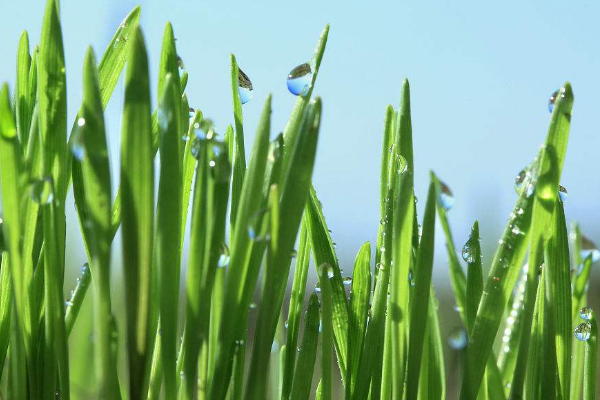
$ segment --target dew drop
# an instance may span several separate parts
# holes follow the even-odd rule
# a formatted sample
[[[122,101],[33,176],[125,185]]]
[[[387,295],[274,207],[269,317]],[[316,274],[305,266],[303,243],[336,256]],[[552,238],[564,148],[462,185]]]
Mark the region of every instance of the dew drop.
[[[591,323],[587,321],[576,326],[574,330],[574,334],[575,338],[581,341],[586,341],[590,338],[591,334],[591,328],[592,330]]]
[[[560,89],[553,92],[549,99],[548,105],[548,109],[551,114],[553,111],[554,106],[559,97],[564,97],[565,88]]]
[[[398,167],[397,172],[398,174],[402,174],[407,171],[407,167],[408,165],[406,160],[405,157],[399,154],[398,155],[397,157],[398,161]]]
[[[240,98],[241,103],[244,104],[248,103],[252,99],[253,93],[253,87],[252,83],[250,79],[242,70],[238,68],[238,91]]]
[[[461,350],[466,348],[468,343],[468,338],[466,330],[463,328],[455,328],[449,335],[447,340],[448,344],[452,349],[457,350]]]
[[[452,208],[455,201],[455,199],[451,190],[449,186],[443,182],[440,181],[440,200],[443,207],[446,211],[448,211]]]
[[[292,258],[296,258],[297,256],[297,251],[295,248],[293,251],[292,249],[291,256]]]
[[[568,192],[566,188],[564,186],[560,185],[558,187],[558,192],[560,199],[563,203],[565,202],[568,196]]]
[[[579,316],[584,320],[588,321],[589,320],[593,317],[593,310],[589,307],[583,307],[579,312]]]
[[[255,302],[251,302],[249,305],[249,309],[256,309],[257,305]]]
[[[330,280],[331,279],[334,277],[334,273],[333,268],[329,267],[327,269],[327,276]]]
[[[592,262],[596,262],[600,260],[600,251],[596,245],[590,239],[583,235],[581,235],[581,257],[584,259],[591,255]]]
[[[52,178],[48,176],[42,179],[36,180],[31,184],[31,197],[33,201],[41,205],[46,205],[51,203],[53,199],[53,182]]]
[[[384,265],[381,263],[377,263],[376,266],[375,266],[377,270],[382,271],[384,270]]]
[[[463,247],[461,253],[463,260],[469,263],[475,262],[474,261],[474,256],[473,256],[471,247],[469,246],[469,242],[467,242]]]
[[[314,287],[314,292],[316,293],[320,293],[321,291],[320,283],[318,280]]]
[[[84,128],[86,124],[86,120],[80,117],[77,121],[77,126],[73,133],[72,137],[70,141],[70,150],[73,155],[77,160],[81,161],[85,158],[86,150],[85,152],[84,132]]]
[[[534,184],[533,186],[531,171],[530,173],[529,168],[525,168],[519,172],[515,179],[515,190],[520,196],[523,191],[526,197],[530,197],[533,193],[534,189]]]
[[[177,56],[177,63],[179,68],[183,70],[184,68],[185,70],[185,66],[183,61],[181,57],[179,56]]]
[[[416,282],[415,281],[413,271],[412,269],[413,268],[409,269],[408,280],[410,286],[415,286]]]
[[[352,277],[344,277],[343,280],[343,284],[346,286],[350,286],[352,283]]]
[[[255,241],[261,241],[265,239],[261,231],[263,217],[267,210],[263,208],[257,211],[250,219],[248,229],[248,234],[250,238]]]
[[[310,64],[304,63],[296,67],[288,74],[287,81],[287,86],[289,91],[293,94],[297,96],[305,96],[308,92],[310,88],[312,81],[312,70]]]
[[[227,267],[230,261],[230,256],[229,249],[227,245],[223,243],[222,245],[221,254],[219,258],[217,266],[218,268],[222,268]]]

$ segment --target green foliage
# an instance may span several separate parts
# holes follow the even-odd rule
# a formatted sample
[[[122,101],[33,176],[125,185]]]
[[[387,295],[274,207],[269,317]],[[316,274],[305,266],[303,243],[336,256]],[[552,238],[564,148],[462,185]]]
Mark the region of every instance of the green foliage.
[[[436,214],[441,224],[454,297],[465,331],[464,360],[459,369],[460,399],[594,399],[596,389],[597,330],[594,312],[586,307],[592,264],[600,254],[575,224],[570,235],[558,189],[565,158],[573,101],[572,87],[566,82],[557,95],[546,141],[535,160],[524,170],[516,203],[490,266],[483,262],[477,221],[460,259],[449,224],[449,188],[432,172],[422,220],[417,216],[409,81],[402,82],[400,106],[386,107],[381,158],[380,216],[372,264],[371,243],[365,242],[358,252],[352,273],[344,276],[323,208],[312,183],[323,106],[321,98],[312,98],[330,27],[324,28],[311,61],[312,79],[308,92],[299,96],[283,133],[271,139],[272,96],[265,99],[251,152],[246,164],[243,111],[238,85],[241,71],[231,55],[232,124],[222,133],[198,109],[188,117],[189,101],[185,91],[190,78],[177,52],[173,27],[166,23],[156,86],[158,98],[153,104],[147,49],[139,22],[141,8],[135,8],[120,25],[98,64],[90,47],[83,62],[83,97],[68,140],[66,74],[58,0],[47,0],[39,47],[32,47],[25,31],[18,42],[14,98],[6,82],[0,88],[0,191],[2,197],[0,291],[0,395],[15,399],[66,398],[219,400],[331,399],[341,392],[346,400],[380,399],[435,400],[449,397],[437,297],[432,282]],[[103,113],[124,70],[125,93],[122,118],[119,187],[114,195]],[[83,241],[88,258],[74,286],[65,280],[70,244],[65,243],[65,206],[71,183]],[[112,287],[111,252],[115,233],[122,227],[123,284]],[[311,262],[315,267],[320,287],[307,291]],[[90,355],[87,342],[94,349],[84,372],[69,365]],[[189,262],[185,269],[182,265],[185,234],[189,232]],[[284,300],[291,276],[291,295],[287,311]],[[120,308],[114,289],[124,293],[124,305]],[[77,387],[83,375],[87,388]],[[73,288],[65,303],[63,292]]]

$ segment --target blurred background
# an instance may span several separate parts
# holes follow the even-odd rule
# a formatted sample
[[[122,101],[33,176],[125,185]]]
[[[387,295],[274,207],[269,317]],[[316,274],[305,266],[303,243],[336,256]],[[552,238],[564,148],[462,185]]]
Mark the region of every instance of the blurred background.
[[[249,151],[261,107],[267,93],[274,93],[272,136],[283,129],[296,98],[286,90],[286,76],[293,67],[309,60],[325,23],[331,23],[330,35],[314,94],[323,97],[324,111],[314,181],[336,244],[342,268],[351,272],[354,255],[364,241],[375,242],[379,218],[379,172],[383,120],[386,104],[398,105],[401,82],[405,77],[410,79],[417,197],[425,198],[429,170],[434,170],[451,188],[457,200],[449,216],[458,248],[466,241],[474,219],[480,222],[485,262],[489,263],[516,197],[513,187],[514,176],[533,159],[546,134],[549,119],[548,98],[567,79],[574,85],[575,101],[571,133],[562,183],[570,193],[565,205],[568,222],[579,221],[586,236],[600,243],[600,223],[596,212],[600,203],[600,176],[597,172],[600,146],[598,100],[600,92],[599,2],[577,1],[567,5],[560,1],[448,2],[340,2],[304,1],[223,2],[98,0],[88,1],[63,0],[61,13],[67,65],[69,119],[73,120],[81,98],[81,66],[87,46],[92,45],[99,58],[120,22],[135,5],[142,3],[141,23],[146,37],[155,82],[164,24],[173,22],[179,53],[190,76],[187,92],[191,105],[213,120],[221,134],[233,120],[228,55],[233,52],[254,86],[254,99],[244,106],[246,146]],[[14,83],[17,42],[23,29],[28,29],[32,45],[38,43],[45,2],[0,0],[0,55],[0,80]],[[443,305],[440,310],[445,335],[460,324],[453,310],[443,237],[438,229],[434,281]],[[119,167],[119,140],[123,85],[118,86],[106,112],[114,177]],[[73,272],[86,261],[74,208],[70,207],[67,247]],[[120,239],[114,240],[115,283],[120,283]],[[593,304],[599,297],[596,283],[589,290]],[[424,200],[417,207],[422,214]],[[594,283],[599,274],[593,270]]]

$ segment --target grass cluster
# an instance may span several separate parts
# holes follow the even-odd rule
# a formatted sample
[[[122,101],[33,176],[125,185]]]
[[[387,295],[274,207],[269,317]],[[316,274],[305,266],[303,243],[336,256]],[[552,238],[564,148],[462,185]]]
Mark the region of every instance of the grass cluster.
[[[245,155],[240,81],[246,90],[252,85],[230,57],[234,123],[221,137],[199,110],[191,115],[185,91],[189,76],[180,66],[171,24],[165,27],[157,86],[158,102],[151,102],[147,50],[139,24],[140,8],[135,9],[124,19],[98,63],[91,48],[83,61],[83,100],[68,135],[65,65],[58,0],[47,0],[40,43],[31,54],[27,32],[22,35],[17,54],[17,75],[13,98],[6,83],[0,91],[0,168],[3,246],[0,273],[0,367],[3,399],[74,399],[69,359],[80,350],[69,338],[90,285],[93,308],[93,365],[89,366],[89,384],[96,399],[309,399],[332,399],[334,388],[341,387],[344,399],[445,399],[447,389],[442,340],[432,279],[436,217],[441,222],[457,308],[465,328],[464,361],[461,367],[460,399],[594,399],[596,376],[596,324],[592,309],[585,308],[591,265],[600,254],[575,226],[568,235],[559,189],[574,97],[568,82],[556,94],[547,138],[534,161],[517,177],[518,198],[487,274],[484,279],[477,221],[462,252],[464,270],[451,234],[447,213],[453,199],[450,189],[432,173],[420,226],[416,210],[409,83],[403,82],[399,109],[386,108],[381,161],[380,220],[374,259],[368,241],[359,250],[351,276],[343,277],[318,196],[311,183],[322,110],[321,98],[311,98],[327,40],[328,26],[323,32],[309,66],[312,72],[309,89],[300,93],[284,132],[271,139],[271,96],[266,99],[248,162]],[[89,261],[65,303],[65,203],[72,192]],[[113,196],[103,112],[122,73],[126,84],[122,118],[119,188]],[[122,231],[124,326],[119,325],[110,283],[111,245],[118,229]],[[320,285],[305,303],[310,259],[316,267]],[[181,268],[184,235],[190,231],[189,265]],[[292,264],[294,268],[287,316],[282,310]],[[126,349],[126,364],[118,364],[120,348]],[[180,288],[181,273],[185,274],[185,288]]]

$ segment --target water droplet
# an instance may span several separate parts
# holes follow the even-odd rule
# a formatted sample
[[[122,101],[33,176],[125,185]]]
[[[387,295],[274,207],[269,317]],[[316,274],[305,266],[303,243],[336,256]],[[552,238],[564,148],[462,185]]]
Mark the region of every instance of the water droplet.
[[[559,96],[564,97],[565,88],[560,89],[553,92],[549,99],[548,105],[548,109],[551,114],[552,112],[555,104],[558,99]]]
[[[532,176],[529,167],[527,167],[519,172],[515,179],[515,190],[520,196],[523,192],[526,197],[530,197],[533,193],[534,187]]]
[[[255,302],[251,302],[249,305],[249,309],[256,309],[257,305]]]
[[[262,232],[261,232],[263,216],[264,216],[267,210],[264,208],[257,211],[250,219],[248,229],[248,234],[251,239],[255,241],[261,241],[265,239]]]
[[[471,247],[469,246],[469,242],[467,242],[463,247],[461,253],[463,260],[469,263],[475,262],[474,261],[474,256],[473,256]]]
[[[344,277],[343,280],[343,284],[346,286],[350,286],[352,283],[352,277]]]
[[[596,262],[600,260],[600,251],[596,245],[590,239],[583,235],[581,235],[581,257],[584,259],[591,255],[592,262]]]
[[[440,200],[443,207],[446,211],[450,210],[453,206],[455,199],[451,190],[449,186],[444,183],[445,182],[440,181]]]
[[[181,57],[179,56],[177,56],[177,60],[178,66],[180,69],[185,69],[185,66],[183,61]]]
[[[31,196],[32,200],[41,205],[46,205],[51,203],[53,199],[53,182],[52,178],[48,176],[42,179],[36,180],[31,184]]]
[[[312,82],[312,70],[310,64],[304,63],[296,67],[288,74],[287,81],[287,86],[289,91],[293,94],[297,96],[299,95],[304,96],[309,92],[310,86]]]
[[[334,277],[334,273],[333,268],[329,267],[326,269],[327,275],[327,276],[330,280],[331,279]]]
[[[593,315],[593,310],[589,307],[584,307],[579,311],[579,315],[582,319],[587,321],[591,319]]]
[[[404,156],[403,156],[399,154],[397,157],[398,161],[398,166],[397,173],[399,174],[403,174],[407,169],[407,162]]]
[[[381,263],[377,263],[375,267],[376,267],[377,270],[383,271],[384,269],[384,265]]]
[[[409,269],[408,277],[408,281],[410,286],[415,286],[416,282],[414,278],[414,274],[412,269],[413,268]]]
[[[468,341],[467,331],[463,328],[455,328],[449,335],[447,340],[450,347],[455,350],[461,350],[467,347]]]
[[[592,327],[590,322],[586,321],[576,326],[574,330],[574,337],[581,341],[586,341],[590,338],[591,334]]]
[[[321,282],[317,281],[314,287],[314,292],[316,293],[320,293],[321,291],[320,283]]]
[[[237,347],[242,346],[246,343],[245,342],[244,340],[238,339],[238,341],[237,339],[235,343]]]
[[[563,203],[565,202],[568,196],[568,194],[567,190],[564,186],[560,185],[558,187],[558,192],[560,199]]]
[[[230,261],[230,255],[228,246],[224,243],[222,245],[221,254],[219,258],[217,266],[219,268],[227,267]]]
[[[238,91],[240,98],[241,103],[244,104],[248,103],[252,99],[253,93],[253,87],[252,83],[250,79],[242,70],[238,68]]]
[[[295,250],[292,250],[291,255],[292,258],[296,258],[297,256],[297,250],[293,249]]]

